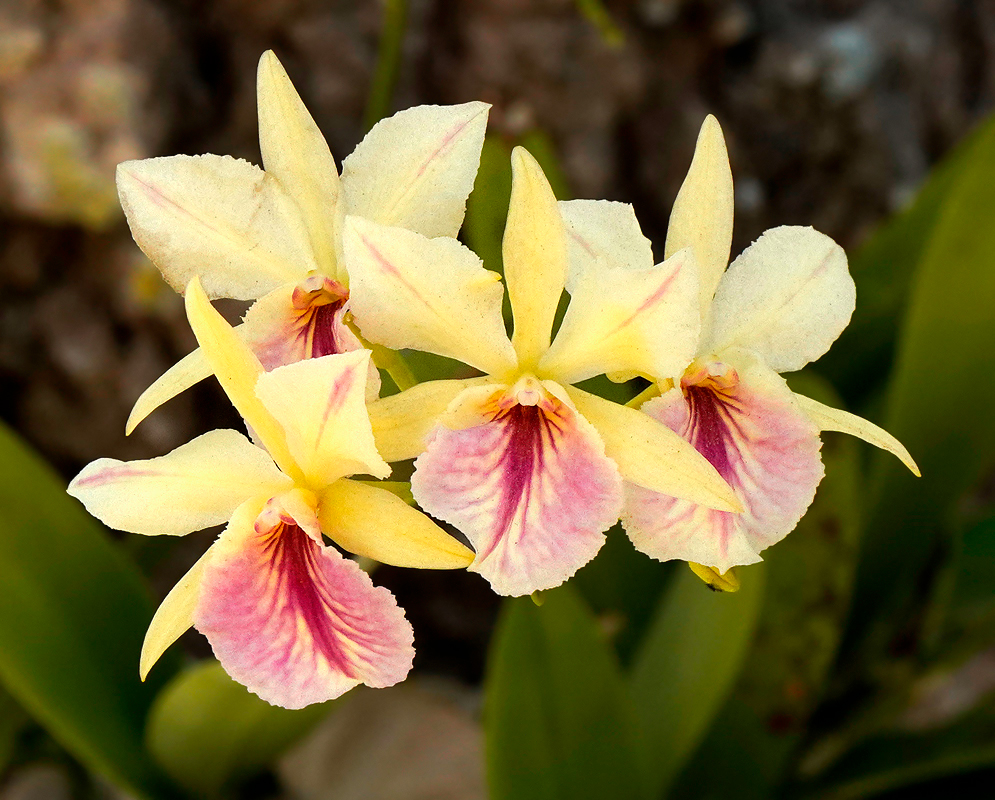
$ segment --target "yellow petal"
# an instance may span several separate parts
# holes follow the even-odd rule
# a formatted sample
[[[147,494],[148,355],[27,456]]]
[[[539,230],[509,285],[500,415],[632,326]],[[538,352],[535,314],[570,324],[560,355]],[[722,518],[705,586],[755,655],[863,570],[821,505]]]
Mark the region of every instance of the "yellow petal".
[[[574,277],[570,291],[570,304],[552,345],[539,364],[541,372],[569,385],[602,373],[635,373],[660,379],[681,374],[695,356],[700,328],[697,273],[691,249],[687,248],[659,265],[646,268],[607,267],[602,263],[592,264]]]
[[[571,282],[577,274],[597,265],[607,268],[625,268],[640,269],[653,267],[654,263],[650,242],[642,233],[633,208],[630,204],[604,200],[583,200],[560,201],[558,205],[567,230],[569,263],[567,285],[568,291],[572,291]]]
[[[515,352],[506,334],[502,314],[503,288],[498,275],[484,269],[478,256],[454,239],[445,237],[430,239],[402,228],[389,228],[358,217],[347,217],[344,235],[344,249],[350,275],[350,308],[364,337],[392,349],[416,349],[456,359],[489,374],[501,373],[515,367]]]
[[[110,459],[100,459],[86,466],[68,487],[68,493],[81,501],[90,513],[115,529],[148,535],[181,535],[222,523],[248,498],[259,494],[276,494],[289,488],[290,480],[278,470],[269,455],[238,432],[230,430],[213,430],[162,456],[146,460],[126,462]]]
[[[193,617],[199,595],[202,572],[211,554],[210,548],[190,569],[171,590],[160,605],[152,619],[143,643],[140,658],[140,677],[144,682],[150,670],[168,648],[193,625]]]
[[[715,290],[729,261],[732,240],[734,201],[732,176],[726,146],[720,125],[714,116],[708,115],[701,127],[692,164],[673,206],[669,224],[665,248],[665,258],[670,257],[685,247],[692,247],[699,267],[701,309],[703,313],[708,309]]]
[[[467,567],[473,561],[474,553],[447,533],[424,514],[408,505],[393,493],[367,484],[345,479],[332,484],[320,497],[318,514],[323,532],[346,551],[394,566],[429,569],[459,569]]]
[[[266,51],[260,59],[257,74],[257,100],[260,145],[265,171],[278,180],[296,202],[302,213],[319,266],[325,274],[335,278],[336,261],[333,240],[333,221],[339,194],[339,179],[335,163],[324,138],[295,89],[283,66],[272,51]]]
[[[512,191],[502,248],[505,276],[514,317],[513,343],[523,369],[534,370],[549,345],[553,321],[566,278],[567,257],[565,228],[552,190],[538,163],[523,147],[516,147],[512,155]]]
[[[318,490],[346,475],[363,473],[383,478],[390,474],[390,468],[377,452],[366,407],[366,384],[369,374],[370,351],[357,350],[298,362],[277,368],[260,376],[256,386],[256,393],[268,411],[284,428],[288,447],[312,489]]]
[[[709,462],[691,445],[667,427],[641,411],[620,405],[572,387],[566,388],[577,409],[598,431],[605,443],[606,453],[616,464],[626,480],[648,489],[697,503],[716,510],[738,512],[743,510],[734,492]]]
[[[917,477],[921,477],[920,470],[906,448],[891,434],[867,420],[848,412],[830,407],[802,395],[794,395],[804,413],[823,431],[834,431],[850,434],[893,454]]]
[[[424,382],[396,395],[380,399],[368,407],[377,449],[386,461],[393,462],[417,457],[424,451],[427,437],[454,399],[467,388],[489,382],[488,377],[462,380],[444,380]]]
[[[724,572],[720,572],[715,568],[691,562],[687,562],[689,567],[695,575],[705,582],[708,587],[714,591],[720,591],[730,593],[738,592],[741,587],[740,581],[732,568]]]
[[[429,237],[445,236],[455,237],[461,226],[467,197],[472,189],[478,166],[490,106],[482,101],[450,106],[423,106],[407,109],[377,123],[342,165],[342,182],[345,213],[363,217],[385,225],[407,228]]]
[[[824,355],[848,323],[855,308],[856,287],[849,273],[845,251],[829,237],[809,227],[781,226],[765,232],[732,263],[720,282],[711,305],[711,323],[702,343],[701,352],[719,354],[730,348],[747,349],[759,355],[770,368],[778,372],[794,371]]]
[[[276,180],[248,162],[225,156],[204,155],[200,156],[176,156],[124,162],[117,167],[117,183],[120,199],[136,242],[156,265],[173,288],[181,292],[192,277],[200,275],[206,291],[212,296],[252,300],[287,282],[298,280],[317,267],[308,234],[297,206]]]
[[[210,303],[198,279],[194,278],[187,287],[185,301],[188,320],[210,366],[232,403],[283,471],[297,480],[299,471],[290,453],[282,427],[264,406],[255,393],[256,382],[263,373],[262,365],[246,344]]]
[[[138,425],[150,414],[166,402],[212,374],[212,370],[202,351],[198,348],[179,361],[145,390],[135,403],[126,424],[126,435],[130,435]]]

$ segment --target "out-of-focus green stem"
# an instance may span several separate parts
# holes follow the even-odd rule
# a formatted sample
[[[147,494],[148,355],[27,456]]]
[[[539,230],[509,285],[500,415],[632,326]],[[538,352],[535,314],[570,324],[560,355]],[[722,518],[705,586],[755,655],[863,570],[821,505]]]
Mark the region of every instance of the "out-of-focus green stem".
[[[373,76],[364,117],[366,131],[388,114],[401,58],[401,54],[407,19],[407,0],[384,0],[384,10],[377,62]]]
[[[618,48],[624,46],[625,38],[623,32],[615,23],[600,0],[576,0],[577,7],[583,15],[599,32],[606,44],[614,48]]]
[[[377,345],[364,342],[364,344],[372,350],[372,358],[377,367],[385,369],[401,392],[414,386],[419,382],[402,356],[397,351]]]

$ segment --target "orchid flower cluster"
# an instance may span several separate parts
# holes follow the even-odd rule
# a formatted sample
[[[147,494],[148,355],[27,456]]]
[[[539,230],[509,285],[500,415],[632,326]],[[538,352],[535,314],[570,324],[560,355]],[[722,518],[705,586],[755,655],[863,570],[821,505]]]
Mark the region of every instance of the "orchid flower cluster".
[[[199,347],[143,393],[128,422],[128,432],[160,404],[213,373],[244,420],[248,433],[216,429],[161,457],[127,463],[103,458],[84,468],[68,491],[114,529],[150,535],[179,535],[226,523],[219,538],[167,596],[150,625],[139,663],[143,679],[159,656],[191,625],[204,634],[227,673],[269,702],[293,708],[333,698],[361,683],[380,688],[403,680],[413,664],[413,630],[388,590],[377,586],[347,553],[402,567],[473,570],[502,595],[523,595],[560,585],[594,557],[619,519],[636,548],[657,560],[683,559],[720,584],[796,527],[822,478],[820,431],[847,431],[895,454],[917,475],[914,461],[895,438],[861,418],[793,393],[780,376],[822,356],[848,323],[856,297],[843,249],[812,228],[782,227],[767,231],[729,266],[733,216],[733,182],[721,128],[712,116],[705,120],[690,169],[673,209],[662,262],[658,264],[629,204],[593,200],[557,202],[537,161],[521,147],[512,154],[513,184],[503,244],[504,276],[513,316],[513,334],[505,330],[502,279],[456,238],[477,171],[489,107],[485,103],[411,108],[377,124],[337,171],[328,147],[277,58],[268,51],[258,65],[258,111],[264,171],[244,161],[213,155],[156,158],[120,164],[119,194],[135,239],[173,287],[182,292]],[[474,378],[427,381],[382,398],[379,370],[405,348],[457,359]],[[599,375],[650,382],[633,406],[614,403],[576,385]],[[232,328],[210,304],[215,297],[253,301],[241,324]],[[392,463],[415,459],[409,487],[388,481]],[[557,310],[565,290],[570,300],[558,325]],[[472,550],[438,524],[457,529]]]

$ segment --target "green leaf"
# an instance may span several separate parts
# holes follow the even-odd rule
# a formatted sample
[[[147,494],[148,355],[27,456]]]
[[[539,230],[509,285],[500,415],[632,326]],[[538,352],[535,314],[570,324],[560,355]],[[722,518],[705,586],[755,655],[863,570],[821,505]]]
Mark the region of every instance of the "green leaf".
[[[890,383],[883,426],[900,439],[918,461],[924,477],[917,481],[891,456],[877,459],[872,508],[867,520],[855,605],[888,614],[907,606],[919,592],[923,576],[935,567],[937,554],[949,548],[956,525],[957,505],[995,463],[995,416],[985,398],[995,397],[995,314],[991,300],[995,295],[995,228],[989,219],[995,204],[995,124],[987,124],[973,141],[967,167],[954,178],[917,262],[904,265],[903,269],[915,272],[908,308],[903,322],[895,372]],[[866,614],[856,621],[855,633],[865,630]]]
[[[462,235],[466,243],[483,261],[486,268],[503,274],[503,267],[501,246],[511,192],[511,170],[510,165],[511,149],[502,139],[488,135],[484,142],[474,188],[468,199]]]
[[[17,703],[11,695],[0,686],[0,777],[4,772],[14,755],[19,734],[29,721],[29,717]]]
[[[866,741],[850,753],[814,787],[804,787],[800,795],[808,800],[861,800],[901,790],[911,792],[912,787],[931,781],[974,771],[995,769],[995,705],[991,701],[950,726],[921,732],[895,732]],[[959,796],[930,791],[928,797]]]
[[[139,572],[77,503],[65,494],[64,484],[5,427],[0,426],[0,678],[18,702],[82,763],[140,797],[162,796],[166,791],[163,780],[141,746],[145,716],[168,665],[146,685],[138,679],[138,656],[154,608]]]
[[[881,387],[892,365],[899,324],[910,293],[916,266],[922,258],[953,188],[972,165],[975,152],[989,133],[995,121],[988,121],[963,141],[934,168],[909,208],[888,220],[850,259],[850,271],[857,285],[857,307],[849,325],[828,353],[818,361],[818,371],[828,378],[850,405],[862,403]]]
[[[620,659],[624,665],[629,665],[657,606],[659,598],[677,569],[686,569],[682,563],[657,561],[636,550],[619,524],[608,531],[606,543],[595,559],[579,571],[571,581],[597,615],[602,625],[611,635]]]
[[[147,733],[148,749],[159,764],[176,782],[198,797],[216,797],[239,781],[253,776],[267,767],[291,745],[308,732],[330,712],[332,703],[313,705],[300,710],[290,710],[270,705],[230,678],[216,661],[206,661],[180,674],[164,689],[153,707]]]
[[[634,662],[630,685],[637,726],[638,757],[652,797],[661,797],[704,738],[713,719],[723,705],[739,673],[754,631],[764,592],[764,564],[737,569],[743,586],[736,594],[714,593],[688,569],[680,571],[661,599],[658,609]]]
[[[749,797],[769,797],[783,781],[791,755],[807,727],[809,717],[822,697],[849,608],[860,526],[859,509],[861,478],[857,442],[848,436],[824,434],[823,459],[827,471],[811,506],[794,531],[763,554],[766,564],[766,589],[755,634],[734,692],[681,776],[672,797],[707,800],[743,795],[748,786]],[[841,402],[829,386],[812,375],[803,373],[790,376],[791,389],[824,403],[838,407]],[[719,772],[714,769],[716,762],[725,765]]]
[[[543,606],[536,606],[529,597],[505,601],[492,645],[485,689],[485,722],[487,769],[491,800],[567,800],[590,797],[642,798],[631,745],[631,716],[615,656],[590,611],[569,584],[543,594]]]

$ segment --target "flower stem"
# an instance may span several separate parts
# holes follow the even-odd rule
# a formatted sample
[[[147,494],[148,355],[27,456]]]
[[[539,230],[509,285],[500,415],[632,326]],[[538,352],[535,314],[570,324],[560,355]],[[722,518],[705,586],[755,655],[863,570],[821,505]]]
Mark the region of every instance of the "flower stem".
[[[372,79],[364,119],[365,128],[368,130],[389,112],[400,61],[407,20],[407,0],[385,0],[383,20],[376,67]]]

